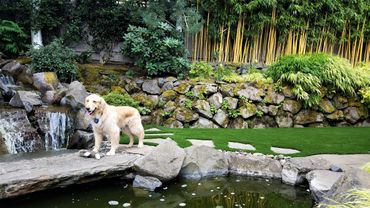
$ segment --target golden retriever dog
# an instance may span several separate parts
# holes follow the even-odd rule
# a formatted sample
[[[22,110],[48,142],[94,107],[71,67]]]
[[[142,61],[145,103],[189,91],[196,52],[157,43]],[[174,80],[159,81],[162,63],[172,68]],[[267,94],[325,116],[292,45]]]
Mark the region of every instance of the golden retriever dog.
[[[107,137],[111,144],[111,148],[107,155],[114,155],[119,143],[120,135],[120,129],[129,136],[130,140],[128,147],[132,147],[134,143],[134,137],[137,136],[139,141],[138,146],[139,148],[143,147],[144,131],[143,126],[141,122],[141,117],[139,111],[135,108],[127,106],[112,106],[107,104],[103,98],[96,94],[92,94],[85,98],[85,107],[87,112],[92,120],[92,124],[95,141],[95,145],[93,151],[98,152],[104,135]]]

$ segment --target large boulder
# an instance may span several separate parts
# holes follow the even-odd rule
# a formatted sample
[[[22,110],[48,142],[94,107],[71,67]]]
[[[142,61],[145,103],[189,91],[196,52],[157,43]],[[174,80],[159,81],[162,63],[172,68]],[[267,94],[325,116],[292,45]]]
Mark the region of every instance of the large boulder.
[[[160,101],[161,100],[164,102],[170,101],[174,100],[177,96],[177,94],[174,90],[170,89],[165,91],[164,91],[160,97]]]
[[[185,156],[185,151],[181,148],[177,146],[176,142],[171,140],[167,140],[155,148],[148,154],[137,160],[134,164],[134,168],[139,174],[143,175],[147,175],[155,177],[163,181],[168,181],[176,177],[179,173],[183,163]]]
[[[86,97],[89,95],[84,86],[78,81],[74,81],[69,84],[68,89],[66,92],[66,95],[61,99],[60,104],[63,105],[67,105],[72,107],[72,109],[77,110],[84,107],[84,102]]]
[[[288,128],[293,126],[293,122],[292,113],[284,111],[279,111],[276,117],[275,116],[275,120],[279,128]]]
[[[344,119],[344,114],[342,110],[338,110],[330,114],[326,114],[325,117],[330,120],[335,121],[339,121]]]
[[[37,73],[33,74],[33,86],[38,90],[42,92],[56,90],[59,84],[59,81],[55,72],[39,72],[41,73]]]
[[[328,113],[328,114],[332,113],[336,110],[334,106],[333,105],[330,100],[326,99],[322,99],[320,102],[320,107],[324,113]]]
[[[348,107],[348,100],[347,98],[340,95],[336,95],[335,97],[334,95],[333,101],[334,107],[336,107],[337,109],[341,109],[340,110]]]
[[[357,189],[355,190],[364,189],[370,189],[370,174],[364,171],[357,169],[351,169],[347,171],[346,171],[335,183],[329,191],[325,194],[324,199],[322,202],[324,204],[330,205],[338,203],[346,203],[355,200],[355,198],[353,197],[344,197],[344,193],[345,194],[350,190]]]
[[[325,159],[319,156],[310,156],[306,157],[302,157],[292,158],[287,161],[284,165],[282,171],[282,181],[287,184],[296,185],[303,183],[305,181],[307,173],[313,170],[329,170],[331,165],[331,163]]]
[[[192,146],[184,149],[186,154],[185,159],[180,172],[180,176],[187,178],[198,178],[210,176],[223,176],[228,174],[228,170],[229,164],[228,160],[224,153],[214,149],[214,148],[206,146]]]
[[[223,98],[221,93],[216,93],[214,94],[208,98],[208,100],[210,104],[210,105],[214,105],[218,110],[220,108],[223,101]]]
[[[199,114],[205,117],[210,119],[211,118],[213,117],[212,112],[211,114],[210,106],[208,102],[204,100],[197,100],[195,103],[194,107]]]
[[[238,90],[236,94],[240,97],[242,96],[249,100],[256,101],[262,101],[262,96],[264,96],[264,92],[263,89],[259,89],[252,86],[245,85],[245,89]]]
[[[189,109],[184,107],[179,107],[181,108],[177,108],[174,112],[174,115],[177,120],[184,122],[189,122],[197,120],[199,117],[200,116],[196,113],[195,113]]]
[[[146,176],[144,176],[136,175],[134,180],[133,183],[133,187],[136,188],[141,188],[146,189],[150,191],[154,191],[157,188],[162,186],[162,182],[158,179],[154,177]]]
[[[220,109],[219,108],[213,118],[214,121],[219,125],[225,128],[226,128],[229,121],[228,116],[223,110]]]
[[[279,161],[265,156],[257,156],[250,154],[230,153],[229,162],[229,172],[232,174],[240,175],[255,176],[267,178],[281,178],[281,173],[282,169],[281,165]]]
[[[295,100],[284,100],[283,105],[283,110],[285,111],[292,112],[290,113],[295,114],[299,112],[302,107],[302,104],[299,102]]]
[[[264,100],[267,102],[265,103],[275,104],[279,104],[283,101],[284,101],[285,96],[281,94],[276,92],[271,85],[268,89],[266,96]]]
[[[32,84],[33,80],[32,79],[32,73],[30,69],[27,66],[23,65],[16,61],[11,61],[3,66],[1,70],[9,74],[16,79],[17,82],[21,82],[24,84]]]
[[[94,145],[94,137],[93,133],[89,132],[81,131],[82,130],[77,130],[72,136],[69,140],[67,146],[68,149],[91,149]]]
[[[183,128],[183,124],[179,121],[174,118],[168,118],[168,119],[164,121],[164,126],[168,128]]]
[[[250,103],[246,103],[245,106],[241,107],[240,110],[240,115],[245,119],[249,118],[255,115],[256,115],[257,111],[257,108],[255,104]]]
[[[247,121],[244,121],[243,118],[239,117],[236,118],[231,120],[228,125],[228,128],[239,129],[243,129],[248,128],[248,124]]]
[[[364,113],[360,111],[360,109],[356,107],[349,107],[345,109],[344,112],[345,119],[352,124],[356,123],[361,117],[363,117]]]
[[[310,110],[301,110],[294,118],[295,124],[306,124],[322,122],[324,120],[324,116],[323,114],[316,111]]]
[[[203,117],[199,117],[199,120],[196,122],[195,123],[192,127],[193,128],[219,128],[219,126],[214,123],[210,120],[207,120],[209,119]]]
[[[223,84],[219,86],[219,89],[222,95],[226,97],[232,97],[234,96],[234,92],[235,84]]]
[[[232,110],[237,108],[238,103],[238,99],[236,98],[229,97],[225,97],[224,100],[228,102],[229,106],[229,110],[230,109]]]
[[[316,201],[322,201],[325,194],[330,190],[331,190],[336,181],[340,178],[343,173],[341,172],[334,172],[327,170],[314,170],[309,172],[306,176],[307,180],[308,181],[311,193]]]
[[[33,111],[32,110],[33,106],[40,106],[42,105],[42,101],[40,95],[33,91],[17,91],[15,95],[12,98],[9,103],[12,106],[16,107],[25,108],[27,112]]]
[[[217,85],[212,83],[206,83],[198,85],[197,86],[196,84],[192,90],[195,96],[199,98],[212,94],[217,92]]]
[[[159,95],[161,90],[158,85],[158,81],[155,79],[151,80],[145,80],[142,85],[142,87],[143,91],[149,94]]]
[[[190,84],[184,81],[184,82],[179,83],[174,89],[174,90],[180,94],[184,94],[188,92],[190,90],[191,86]]]

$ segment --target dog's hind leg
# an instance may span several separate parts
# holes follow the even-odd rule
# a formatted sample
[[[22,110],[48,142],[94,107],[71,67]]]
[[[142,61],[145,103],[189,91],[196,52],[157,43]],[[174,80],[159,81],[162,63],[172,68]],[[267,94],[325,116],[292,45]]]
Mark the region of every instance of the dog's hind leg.
[[[138,136],[138,140],[139,140],[138,144],[138,148],[142,148],[144,146],[143,142],[144,138],[144,131],[142,131],[136,136]]]
[[[134,136],[127,127],[126,127],[122,129],[125,134],[129,137],[130,141],[128,145],[128,147],[132,147],[134,143]]]
[[[99,151],[100,147],[103,137],[103,135],[94,131],[94,135],[95,145],[93,149],[93,151],[97,153]]]
[[[118,147],[119,144],[120,130],[121,129],[117,128],[113,130],[112,130],[109,135],[109,137],[111,144],[111,148],[109,152],[108,151],[107,155],[115,155],[115,152]]]

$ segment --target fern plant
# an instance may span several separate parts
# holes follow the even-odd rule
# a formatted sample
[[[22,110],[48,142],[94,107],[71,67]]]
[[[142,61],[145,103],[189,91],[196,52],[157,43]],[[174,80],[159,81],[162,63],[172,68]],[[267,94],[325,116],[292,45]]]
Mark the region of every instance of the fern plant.
[[[5,20],[1,20],[0,23],[0,50],[4,55],[9,56],[14,56],[19,54],[23,52],[27,47],[26,40],[27,42],[27,37],[28,37],[18,25],[17,23],[11,21]]]

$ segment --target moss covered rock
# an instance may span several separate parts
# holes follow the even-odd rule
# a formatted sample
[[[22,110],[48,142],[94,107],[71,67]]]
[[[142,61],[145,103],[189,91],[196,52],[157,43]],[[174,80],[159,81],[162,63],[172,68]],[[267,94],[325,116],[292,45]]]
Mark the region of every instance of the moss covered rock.
[[[293,113],[291,114],[295,114],[297,113],[301,110],[302,106],[302,105],[299,101],[287,99],[285,101],[284,99],[283,105],[282,107],[284,111],[287,111]]]
[[[223,110],[219,109],[218,110],[214,116],[213,119],[216,123],[224,128],[226,128],[228,124],[229,120],[227,115]]]
[[[226,97],[232,97],[234,96],[234,92],[235,84],[221,84],[219,87],[219,89],[222,95]]]
[[[197,100],[195,103],[194,107],[197,112],[203,116],[210,119],[213,116],[210,109],[210,105],[207,101],[203,100]]]
[[[191,86],[188,82],[183,82],[181,83],[173,89],[180,94],[184,94],[188,92],[190,90]]]
[[[265,98],[263,99],[267,102],[265,103],[274,104],[280,104],[284,99],[285,98],[284,95],[281,94],[276,92],[271,84],[268,88],[267,94]]]
[[[326,99],[321,99],[320,103],[320,107],[324,113],[329,113],[329,114],[334,112],[336,110],[334,106],[333,105],[330,100]]]
[[[33,82],[33,86],[38,90],[43,92],[52,90],[56,90],[59,84],[59,81],[55,72],[42,72],[38,73],[34,73],[32,77]]]
[[[343,111],[339,110],[336,110],[336,111],[330,114],[326,114],[325,117],[329,120],[335,121],[339,121],[344,119],[344,115]]]
[[[176,96],[177,98],[177,94],[174,90],[170,89],[171,90],[167,90],[163,92],[160,98],[161,100],[165,102],[175,100]]]
[[[199,116],[197,113],[195,113],[187,108],[183,107],[182,107],[175,109],[174,115],[177,120],[188,123],[192,121],[198,120]]]
[[[245,119],[249,118],[255,115],[256,115],[257,110],[257,106],[256,105],[251,103],[248,103],[246,104],[242,107],[240,109],[240,115]]]
[[[334,106],[338,109],[340,110],[345,108],[348,107],[348,100],[347,98],[340,95],[336,95],[335,97],[334,95],[333,102]]]
[[[179,121],[174,118],[170,118],[165,121],[164,122],[164,126],[170,128],[183,128],[183,124]]]
[[[324,116],[323,114],[316,111],[310,110],[302,110],[295,116],[294,121],[295,124],[307,124],[321,122],[324,120]]]
[[[265,94],[263,89],[256,88],[252,86],[247,86],[249,85],[245,86],[245,89],[242,89],[236,92],[236,95],[240,97],[242,96],[243,97],[250,100],[255,101],[262,101],[262,96],[266,95]]]

